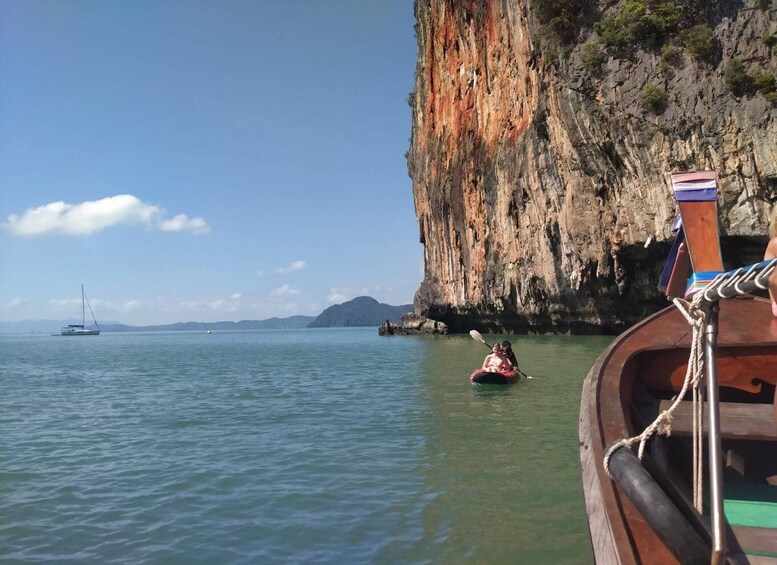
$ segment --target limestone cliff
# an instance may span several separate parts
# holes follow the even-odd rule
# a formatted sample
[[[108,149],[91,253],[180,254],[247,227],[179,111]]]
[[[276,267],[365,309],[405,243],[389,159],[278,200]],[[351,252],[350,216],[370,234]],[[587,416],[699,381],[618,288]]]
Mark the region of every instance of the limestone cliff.
[[[777,62],[769,38],[777,34],[774,9],[762,0],[711,3],[701,17],[712,32],[714,50],[701,60],[686,49],[632,46],[626,51],[604,44],[595,30],[596,22],[619,12],[619,2],[584,2],[571,40],[544,41],[548,29],[528,0],[415,0],[418,59],[415,89],[411,96],[413,123],[408,163],[425,260],[425,275],[414,304],[417,313],[446,323],[452,332],[473,329],[516,331],[618,331],[667,303],[654,288],[671,239],[670,227],[676,213],[668,175],[679,170],[712,169],[718,172],[725,262],[736,266],[760,260],[767,233],[768,210],[777,196],[777,114],[774,103],[749,83],[736,89],[726,71],[734,60],[743,62],[750,73],[775,73]],[[646,3],[649,14],[661,0]]]

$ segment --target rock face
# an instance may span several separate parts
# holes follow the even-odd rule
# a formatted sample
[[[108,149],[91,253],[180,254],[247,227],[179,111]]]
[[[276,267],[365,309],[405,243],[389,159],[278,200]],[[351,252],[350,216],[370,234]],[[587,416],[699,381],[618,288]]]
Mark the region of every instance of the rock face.
[[[670,226],[677,213],[668,178],[672,171],[712,169],[719,173],[719,202],[724,262],[735,267],[760,260],[766,240],[769,207],[777,195],[777,126],[775,106],[756,91],[735,97],[725,81],[726,66],[735,58],[760,71],[775,73],[777,61],[765,36],[777,34],[777,10],[755,9],[752,2],[715,2],[707,17],[715,39],[715,55],[709,63],[680,50],[669,69],[658,50],[635,49],[628,57],[607,55],[596,72],[584,67],[586,44],[597,39],[591,23],[618,8],[618,1],[594,4],[592,20],[581,26],[566,56],[554,62],[540,46],[541,27],[527,0],[416,0],[418,59],[415,88],[412,94],[413,124],[408,162],[425,261],[425,276],[414,300],[415,313],[445,322],[452,332],[473,329],[524,332],[617,332],[667,303],[655,286],[671,240]],[[660,108],[647,109],[644,100],[647,84],[657,85],[666,96]]]
[[[402,315],[402,325],[394,324],[387,320],[386,323],[380,325],[379,330],[379,335],[383,336],[394,335],[443,335],[449,333],[446,324],[417,315],[411,312]]]

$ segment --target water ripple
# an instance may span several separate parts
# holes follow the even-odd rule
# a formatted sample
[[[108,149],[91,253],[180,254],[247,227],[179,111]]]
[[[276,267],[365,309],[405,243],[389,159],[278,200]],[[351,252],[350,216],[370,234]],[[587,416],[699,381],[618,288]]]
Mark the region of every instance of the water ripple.
[[[527,560],[547,539],[549,528],[557,534],[558,560],[574,563],[586,541],[577,476],[576,411],[581,378],[554,377],[549,367],[542,380],[502,389],[475,391],[466,381],[466,367],[480,363],[482,351],[464,348],[455,339],[377,338],[373,329],[234,333],[204,337],[198,334],[103,335],[98,339],[1,338],[0,452],[4,454],[0,483],[0,562],[6,563],[340,563],[543,562]],[[550,469],[573,487],[547,489],[543,485]],[[599,345],[576,352],[577,358],[597,355]]]

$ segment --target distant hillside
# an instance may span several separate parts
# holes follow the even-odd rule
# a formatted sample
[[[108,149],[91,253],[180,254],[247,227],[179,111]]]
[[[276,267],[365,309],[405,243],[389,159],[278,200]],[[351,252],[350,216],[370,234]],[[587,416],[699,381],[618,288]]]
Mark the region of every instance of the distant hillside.
[[[129,326],[121,324],[111,325],[101,325],[101,329],[107,332],[129,332],[152,331],[217,331],[275,329],[298,329],[305,328],[316,317],[299,315],[286,318],[272,318],[265,320],[244,320],[236,322],[227,321],[213,322],[186,322],[163,325],[145,326]]]
[[[48,334],[53,332],[57,332],[63,327],[69,324],[80,324],[81,320],[70,319],[68,320],[29,320],[9,322],[0,322],[0,333],[15,334]],[[87,324],[87,328],[93,328],[93,325]]]
[[[314,320],[308,324],[308,327],[340,327],[379,326],[387,320],[400,324],[401,315],[413,311],[412,304],[393,306],[378,302],[373,297],[362,296],[341,304],[329,307],[325,310]]]
[[[275,329],[303,329],[316,317],[299,315],[286,318],[273,317],[265,320],[244,320],[237,322],[226,321],[218,322],[191,322],[162,325],[132,326],[115,322],[108,322],[100,325],[100,329],[105,332],[134,332],[157,331],[208,331]],[[17,322],[0,322],[0,333],[48,333],[57,331],[62,327],[74,321],[29,320]]]

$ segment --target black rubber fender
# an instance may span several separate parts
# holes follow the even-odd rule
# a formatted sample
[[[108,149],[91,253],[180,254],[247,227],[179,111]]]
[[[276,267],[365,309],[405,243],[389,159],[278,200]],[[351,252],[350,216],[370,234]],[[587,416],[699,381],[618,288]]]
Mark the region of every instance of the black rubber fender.
[[[612,477],[667,547],[681,563],[689,565],[709,565],[711,556],[711,544],[689,521],[675,503],[659,485],[630,448],[621,447],[612,454],[609,466]]]

